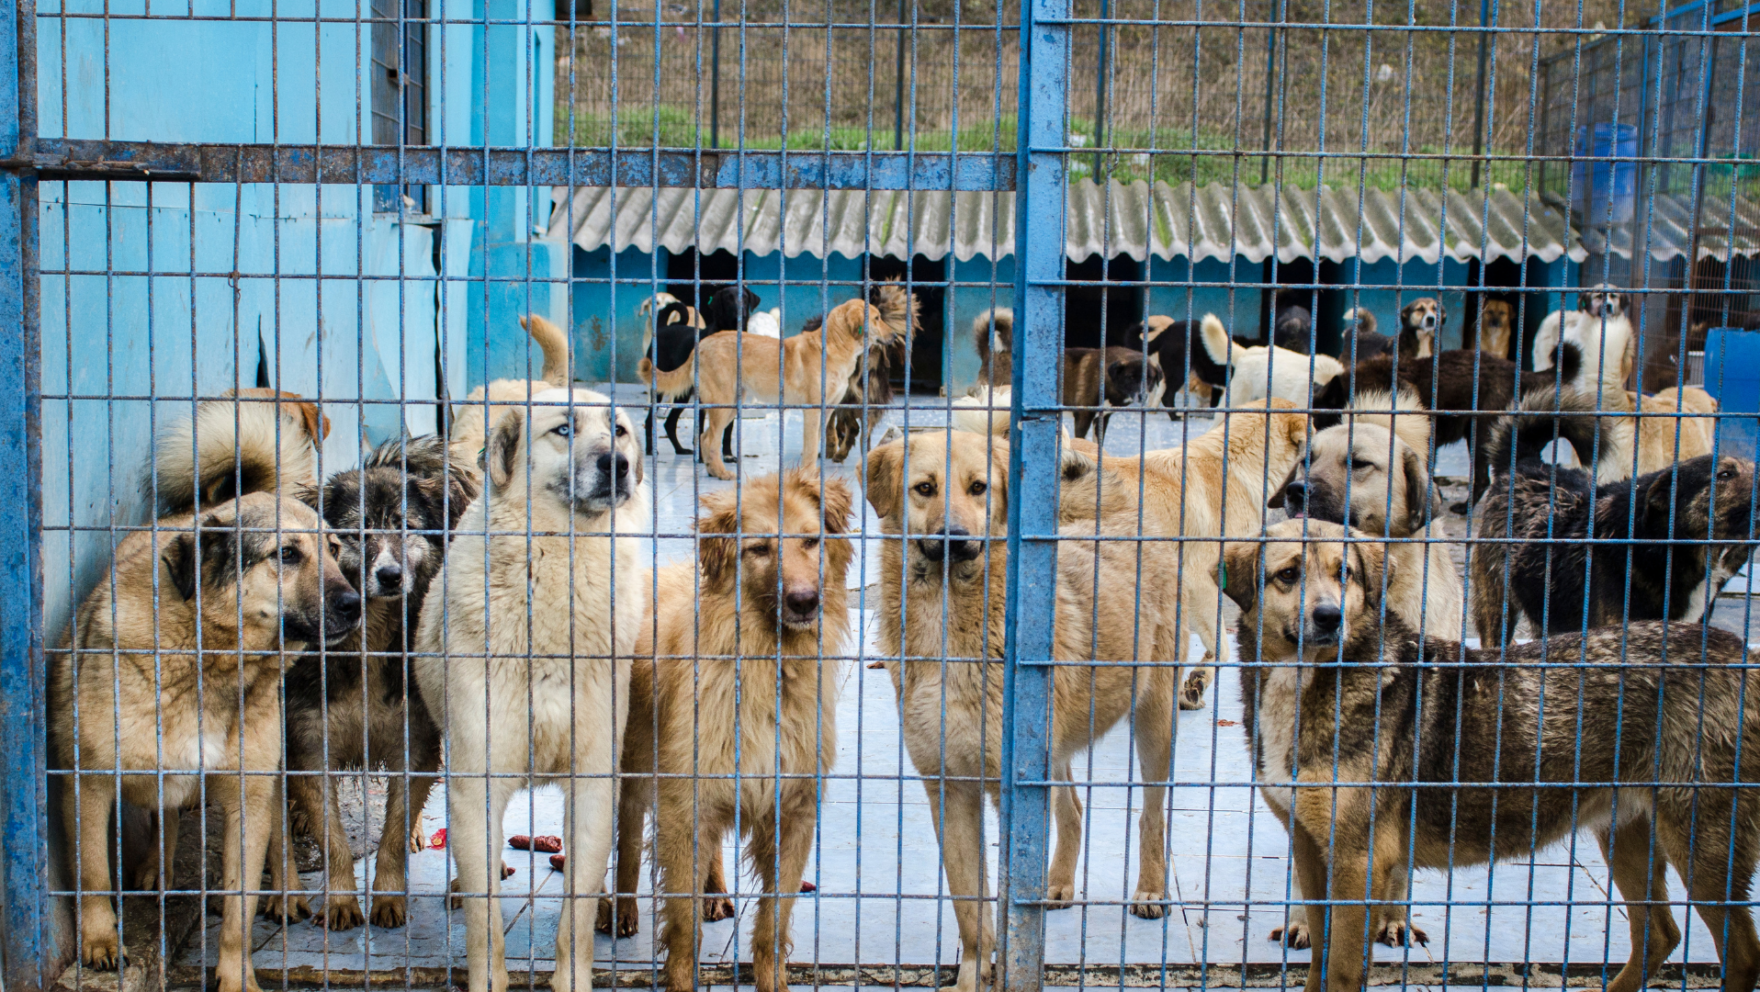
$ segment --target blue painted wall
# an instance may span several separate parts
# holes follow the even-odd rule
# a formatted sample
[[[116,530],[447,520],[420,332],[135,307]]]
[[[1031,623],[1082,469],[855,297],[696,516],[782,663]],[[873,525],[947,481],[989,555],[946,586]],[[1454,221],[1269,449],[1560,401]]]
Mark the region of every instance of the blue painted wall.
[[[1147,313],[1168,316],[1178,320],[1196,320],[1211,312],[1217,315],[1235,336],[1257,337],[1262,297],[1256,285],[1262,277],[1263,266],[1237,256],[1235,264],[1209,259],[1200,261],[1194,266],[1185,258],[1163,260],[1152,256],[1150,260]],[[1225,285],[1204,285],[1231,282],[1253,284],[1232,289]]]

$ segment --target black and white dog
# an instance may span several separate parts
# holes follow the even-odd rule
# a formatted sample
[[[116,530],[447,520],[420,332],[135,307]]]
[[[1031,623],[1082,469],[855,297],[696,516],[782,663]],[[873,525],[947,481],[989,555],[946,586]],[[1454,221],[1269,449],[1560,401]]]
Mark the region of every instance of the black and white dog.
[[[727,330],[744,331],[748,320],[760,304],[759,298],[752,290],[729,286],[714,291],[706,307],[697,312],[677,301],[666,304],[658,313],[651,340],[645,343],[643,360],[637,370],[642,381],[652,387],[655,374],[674,371],[689,362],[701,337]],[[694,393],[694,388],[677,395],[653,394],[645,424],[646,451],[652,455],[654,448],[654,407],[661,403],[673,404],[665,420],[666,433],[676,454],[691,454],[693,450],[683,446],[677,435],[677,424]]]

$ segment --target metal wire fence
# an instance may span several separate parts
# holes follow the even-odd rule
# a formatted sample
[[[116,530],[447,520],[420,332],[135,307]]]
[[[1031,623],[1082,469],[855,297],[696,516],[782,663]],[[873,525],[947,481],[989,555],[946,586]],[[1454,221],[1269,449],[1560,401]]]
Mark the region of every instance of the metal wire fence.
[[[1582,984],[1756,987],[1754,759],[1760,728],[1749,690],[1760,405],[1760,197],[1752,159],[1755,5],[1723,0],[1637,11],[1628,4],[1162,4],[1158,0],[658,3],[0,0],[0,198],[0,446],[0,777],[0,961],[7,989],[544,988],[822,985],[981,988]]]

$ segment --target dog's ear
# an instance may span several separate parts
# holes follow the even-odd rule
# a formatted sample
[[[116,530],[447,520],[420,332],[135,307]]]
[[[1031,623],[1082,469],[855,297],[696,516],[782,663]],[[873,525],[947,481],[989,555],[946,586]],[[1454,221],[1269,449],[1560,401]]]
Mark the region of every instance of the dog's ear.
[[[902,463],[908,436],[883,444],[870,450],[867,454],[868,463],[864,490],[867,501],[881,518],[891,517],[898,509],[902,499]]]
[[[821,489],[821,503],[824,529],[828,533],[846,534],[850,527],[849,518],[853,508],[853,494],[844,479],[840,477],[825,477]]]
[[[1406,528],[1409,533],[1418,531],[1443,512],[1440,497],[1429,484],[1429,477],[1422,457],[1410,445],[1401,445],[1405,488]]]
[[[991,460],[991,471],[987,493],[991,501],[992,519],[1005,529],[1008,512],[1008,491],[1010,448],[1004,439],[993,436],[987,436],[982,439],[989,449]]]
[[[450,491],[446,503],[448,531],[456,526],[470,505],[479,496],[478,487],[474,479],[457,472],[447,472],[447,484]]]
[[[165,565],[173,585],[183,600],[190,600],[195,594],[199,570],[194,533],[189,532],[171,534],[160,549],[160,559]]]
[[[294,405],[301,419],[307,434],[316,449],[327,437],[331,425],[315,402],[302,401]]]
[[[1418,300],[1408,304],[1399,311],[1400,323],[1402,327],[1411,326],[1411,319],[1419,304]]]
[[[1385,544],[1364,541],[1347,544],[1347,553],[1356,556],[1355,578],[1363,587],[1365,594],[1365,603],[1378,609],[1380,605],[1384,570],[1386,587],[1391,590],[1397,578],[1393,573],[1395,561],[1385,554]]]
[[[321,514],[320,500],[322,493],[322,487],[313,485],[309,483],[300,483],[295,485],[292,491],[293,497]]]
[[[704,496],[701,501],[702,512],[696,523],[699,566],[708,587],[723,588],[735,569],[739,552],[737,537],[740,521],[737,510],[737,494],[733,489]]]
[[[522,411],[514,409],[506,412],[491,433],[485,453],[485,469],[490,479],[497,488],[506,487],[512,480],[519,451],[522,432],[524,428],[524,415]]]
[[[1278,486],[1266,504],[1269,509],[1283,509],[1285,505],[1285,492],[1290,484],[1296,479],[1297,473],[1303,468],[1303,463],[1307,456],[1307,452],[1305,450],[1298,453],[1297,460],[1292,466],[1282,482]]]
[[[1225,546],[1220,563],[1222,574],[1220,578],[1224,593],[1246,614],[1255,608],[1260,579],[1258,574],[1261,546],[1258,542],[1234,542]]]

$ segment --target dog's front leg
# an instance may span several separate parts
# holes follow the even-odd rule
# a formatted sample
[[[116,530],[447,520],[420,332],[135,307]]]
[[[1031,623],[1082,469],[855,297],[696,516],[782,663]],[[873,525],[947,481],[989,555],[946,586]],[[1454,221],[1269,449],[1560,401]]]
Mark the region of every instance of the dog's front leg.
[[[288,840],[290,833],[288,822],[286,792],[277,776],[271,807],[273,818],[271,822],[267,854],[271,893],[259,900],[259,909],[262,914],[283,924],[298,921],[311,915],[309,903],[303,891],[303,885],[297,871],[292,870],[292,852]]]
[[[815,824],[810,787],[804,801],[784,802],[780,815],[773,808],[754,812],[749,851],[764,894],[758,908],[752,939],[755,984],[758,992],[776,992],[787,987],[786,969],[792,951],[791,916],[799,895]]]
[[[988,988],[992,977],[991,958],[995,941],[991,907],[984,905],[988,900],[983,810],[983,792],[977,783],[968,781],[938,781],[931,777],[924,780],[932,817],[940,840],[949,893],[955,898],[954,910],[961,938],[962,954],[955,986],[944,987],[940,992],[975,992],[981,983]]]
[[[386,814],[373,877],[373,888],[377,891],[372,900],[371,917],[374,926],[391,928],[402,926],[406,919],[407,860],[410,852],[417,849],[418,840],[421,836],[420,817],[433,782],[427,775],[411,775],[407,789],[402,775],[393,775],[388,787]]]
[[[823,437],[833,409],[820,398],[808,400],[812,403],[818,403],[817,409],[810,407],[803,411],[803,442],[801,464],[807,466],[819,464],[823,455]]]
[[[447,786],[449,842],[457,868],[456,891],[472,894],[462,900],[466,926],[469,992],[506,992],[505,942],[498,891],[500,886],[500,852],[503,844],[502,821],[507,801],[515,787],[510,779],[495,779],[492,787],[481,771],[456,769]],[[451,754],[458,755],[461,749],[452,749]]]
[[[564,902],[557,931],[556,968],[551,987],[554,992],[585,992],[592,988],[593,936],[598,898],[609,863],[616,817],[616,791],[614,779],[608,777],[615,764],[604,757],[612,748],[608,740],[599,751],[598,763],[577,762],[577,776],[565,785],[564,831],[569,840],[569,852],[565,867]],[[582,729],[581,736],[597,736],[598,732]],[[579,777],[582,773],[599,777]]]
[[[1297,855],[1305,893],[1325,892],[1327,903],[1324,941],[1315,939],[1316,954],[1308,972],[1307,992],[1356,992],[1363,987],[1368,965],[1370,927],[1376,916],[1367,902],[1386,890],[1382,881],[1398,850],[1397,831],[1383,823],[1370,836],[1370,792],[1365,789],[1310,787],[1296,789],[1293,812],[1297,833]],[[1340,770],[1342,776],[1358,776],[1363,772]],[[1318,878],[1314,872],[1316,860],[1319,864]]]
[[[105,775],[89,775],[68,782],[64,790],[64,823],[77,824],[78,848],[69,851],[83,894],[80,899],[81,959],[89,967],[107,970],[121,968],[124,958],[118,932],[117,919],[109,891],[112,887],[109,823],[116,808],[115,778]]]
[[[1668,905],[1668,887],[1665,855],[1658,849],[1652,864],[1651,817],[1643,816],[1626,823],[1614,832],[1605,827],[1597,831],[1597,838],[1616,887],[1625,901],[1630,931],[1630,957],[1627,963],[1607,986],[1608,992],[1636,992],[1645,986],[1648,976],[1664,963],[1679,943],[1681,934]]]
[[[260,992],[250,957],[250,929],[255,913],[272,817],[271,806],[278,798],[274,777],[221,773],[209,776],[209,795],[224,811],[223,864],[223,910],[215,978],[220,992]],[[279,712],[272,718],[279,734]]]

